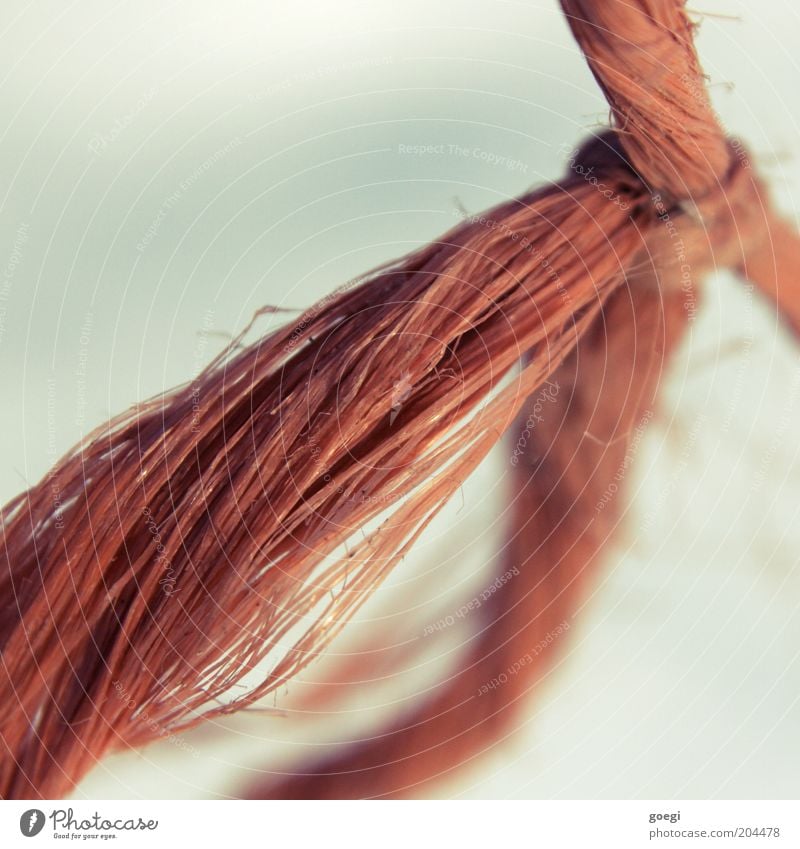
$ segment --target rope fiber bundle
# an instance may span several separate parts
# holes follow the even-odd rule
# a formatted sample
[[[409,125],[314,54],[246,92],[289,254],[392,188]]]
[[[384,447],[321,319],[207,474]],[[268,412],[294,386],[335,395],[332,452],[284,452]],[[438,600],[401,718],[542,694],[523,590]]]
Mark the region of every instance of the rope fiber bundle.
[[[800,330],[800,301],[793,272],[798,236],[772,213],[763,186],[730,147],[710,108],[684,5],[676,0],[562,0],[569,24],[611,106],[615,126],[584,145],[565,178],[460,224],[440,238],[309,309],[302,319],[244,347],[238,339],[192,383],[127,411],[60,460],[46,478],[2,508],[0,651],[0,795],[5,798],[63,797],[104,756],[254,705],[317,658],[509,428],[525,419],[524,405],[548,379],[562,387],[550,415],[535,429],[513,473],[508,541],[496,561],[499,576],[513,566],[521,577],[501,586],[480,612],[482,627],[462,668],[417,708],[371,741],[354,742],[333,760],[307,764],[301,774],[250,784],[239,795],[251,798],[329,798],[418,795],[513,731],[513,721],[552,662],[552,651],[538,657],[503,687],[476,698],[476,692],[575,610],[620,519],[616,498],[598,515],[594,509],[626,455],[633,428],[655,404],[660,378],[685,330],[687,294],[664,218],[676,223],[695,274],[727,266],[738,270],[776,303],[789,326]],[[231,700],[231,689],[277,655],[262,681]],[[341,554],[342,546],[388,509],[388,518]],[[198,396],[204,400],[196,422],[191,415]],[[599,182],[624,202],[610,203]],[[394,383],[405,375],[401,404]]]

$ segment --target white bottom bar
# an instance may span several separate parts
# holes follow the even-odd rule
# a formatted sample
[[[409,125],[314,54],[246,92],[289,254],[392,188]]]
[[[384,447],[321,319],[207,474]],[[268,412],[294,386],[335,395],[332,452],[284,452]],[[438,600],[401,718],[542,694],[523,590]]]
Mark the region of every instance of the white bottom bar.
[[[794,801],[504,801],[316,802],[169,801],[49,802],[0,801],[0,847],[87,843],[150,847],[259,846],[328,847],[433,847],[440,845],[497,849],[524,847],[612,847],[616,849],[651,846],[800,847],[800,804]]]

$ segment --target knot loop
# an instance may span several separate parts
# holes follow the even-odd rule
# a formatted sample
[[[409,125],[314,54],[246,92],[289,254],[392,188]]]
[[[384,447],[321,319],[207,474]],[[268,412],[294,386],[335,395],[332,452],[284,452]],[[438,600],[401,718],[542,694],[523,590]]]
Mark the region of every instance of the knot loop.
[[[694,26],[686,15],[683,0],[607,0],[601,3],[590,0],[562,0],[561,4],[571,29],[610,105],[616,126],[630,163],[651,191],[664,194],[678,200],[697,198],[715,190],[728,170],[730,155],[724,134],[711,107],[692,38]]]

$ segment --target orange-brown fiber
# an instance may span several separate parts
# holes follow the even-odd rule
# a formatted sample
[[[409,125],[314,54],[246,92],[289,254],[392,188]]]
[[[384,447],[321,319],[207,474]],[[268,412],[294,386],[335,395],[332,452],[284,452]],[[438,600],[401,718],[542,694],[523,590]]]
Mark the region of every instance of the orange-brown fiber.
[[[613,109],[615,128],[585,145],[562,180],[470,218],[428,245],[321,300],[297,319],[247,345],[244,334],[191,383],[139,405],[102,427],[0,512],[0,797],[63,797],[106,754],[151,742],[256,703],[319,656],[506,431],[525,421],[527,400],[549,379],[564,387],[511,477],[509,537],[496,562],[502,573],[513,563],[520,573],[493,596],[467,660],[432,696],[369,743],[354,742],[320,763],[301,764],[296,776],[269,778],[241,792],[250,797],[340,797],[432,795],[435,781],[475,759],[518,727],[529,693],[548,676],[554,657],[549,651],[503,687],[478,696],[480,689],[576,611],[621,514],[622,504],[595,507],[626,454],[631,429],[652,406],[664,363],[684,334],[687,293],[667,219],[680,235],[696,286],[703,273],[725,266],[740,270],[774,301],[789,323],[799,329],[795,232],[777,219],[757,178],[730,149],[709,107],[683,4],[675,0],[562,2],[569,23]]]
[[[684,3],[673,0],[562,0],[561,5],[571,29],[608,101],[629,161],[651,190],[669,194],[676,199],[695,199],[720,188],[728,169],[730,158],[724,133],[712,113],[702,73],[693,43],[693,26],[685,12]]]
[[[5,608],[0,630],[4,662],[0,706],[5,751],[0,776],[3,795],[60,795],[107,751],[148,741],[259,699],[312,660],[508,427],[527,396],[561,363],[643,246],[640,232],[654,227],[649,198],[623,165],[610,165],[606,172],[636,210],[624,213],[578,176],[467,222],[427,247],[242,351],[211,366],[198,382],[130,411],[60,462],[42,482],[7,506],[3,514],[3,597],[15,600]],[[227,705],[233,686],[272,651],[281,654],[263,682]],[[390,503],[393,515],[344,555],[324,562]],[[392,406],[393,385],[404,374],[411,390],[396,418]],[[503,382],[526,351],[532,360],[521,374]],[[199,394],[202,410],[193,427],[192,405]],[[307,630],[289,642],[288,633],[299,624]],[[59,488],[61,507],[53,509],[53,485]]]
[[[566,361],[549,379],[556,390],[541,421],[537,421],[511,474],[508,539],[497,559],[497,575],[515,575],[495,591],[477,612],[476,634],[460,670],[436,689],[411,715],[402,716],[394,727],[370,739],[337,746],[344,751],[327,762],[306,764],[305,774],[265,781],[244,790],[254,798],[363,798],[436,795],[438,784],[500,743],[511,740],[530,708],[527,696],[546,682],[563,640],[569,640],[569,628],[595,574],[600,554],[617,526],[620,502],[607,492],[609,485],[632,458],[628,454],[632,434],[641,432],[653,415],[656,389],[663,364],[682,337],[686,326],[683,293],[678,289],[663,298],[655,286],[634,286],[616,290]],[[523,433],[530,415],[531,398],[511,433]]]
[[[739,223],[740,247],[747,257],[734,264],[726,258],[716,262],[716,267],[734,266],[776,304],[781,315],[795,333],[800,333],[800,286],[796,274],[800,243],[796,230],[777,216],[750,169],[750,159],[741,148],[733,154],[711,105],[704,77],[693,43],[694,24],[689,20],[683,0],[560,0],[570,27],[612,110],[615,127],[629,162],[652,192],[665,196],[667,202],[684,203],[690,208],[716,195],[718,202],[732,193],[729,178],[732,163],[743,166],[760,196],[754,198],[747,220]]]
[[[481,620],[464,665],[416,708],[378,736],[338,747],[343,753],[309,765],[290,777],[268,777],[242,792],[254,798],[368,798],[436,795],[436,783],[478,760],[495,745],[512,737],[531,706],[526,697],[546,680],[559,654],[554,650],[569,636],[559,623],[572,624],[600,564],[603,550],[616,531],[623,507],[610,484],[634,461],[628,450],[635,435],[638,440],[657,409],[657,390],[662,372],[687,329],[687,308],[700,294],[685,291],[669,232],[661,222],[645,230],[641,252],[630,266],[624,285],[614,292],[564,363],[548,379],[560,388],[543,419],[527,430],[528,408],[524,406],[511,433],[513,443],[525,431],[525,457],[511,470],[510,517],[507,542],[495,561],[497,577],[514,573],[479,610]],[[755,196],[752,181],[742,170],[731,176],[731,193],[720,211],[702,204],[702,219],[673,212],[673,222],[698,273],[711,269],[716,261],[735,263],[742,250],[737,224],[747,221]]]

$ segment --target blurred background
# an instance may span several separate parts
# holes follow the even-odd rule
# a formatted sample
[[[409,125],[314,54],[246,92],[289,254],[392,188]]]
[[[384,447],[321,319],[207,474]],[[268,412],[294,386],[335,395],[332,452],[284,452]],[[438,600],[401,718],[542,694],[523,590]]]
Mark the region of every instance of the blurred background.
[[[229,2],[8,2],[0,36],[0,358],[1,494],[3,502],[38,480],[61,453],[116,411],[190,378],[265,304],[302,309],[347,280],[440,234],[459,219],[563,174],[566,150],[606,123],[609,112],[554,3],[502,0]],[[443,796],[465,798],[796,798],[800,792],[800,521],[800,349],[780,326],[773,309],[726,272],[708,279],[700,308],[626,483],[631,498],[625,527],[590,598],[571,624],[567,649],[533,702],[523,731],[439,789]],[[211,723],[181,738],[104,760],[76,791],[76,798],[212,798],[231,794],[259,770],[288,769],[344,734],[368,734],[416,699],[459,659],[471,635],[467,621],[432,634],[424,630],[484,585],[503,525],[502,491],[509,455],[505,446],[488,459],[320,664],[313,666],[263,711]],[[800,16],[790,0],[697,0],[698,46],[719,116],[728,131],[747,145],[785,214],[795,221],[800,189],[797,100]],[[308,695],[368,640],[388,651],[357,664],[359,681],[309,705]],[[264,332],[279,318],[267,315],[256,327]]]

